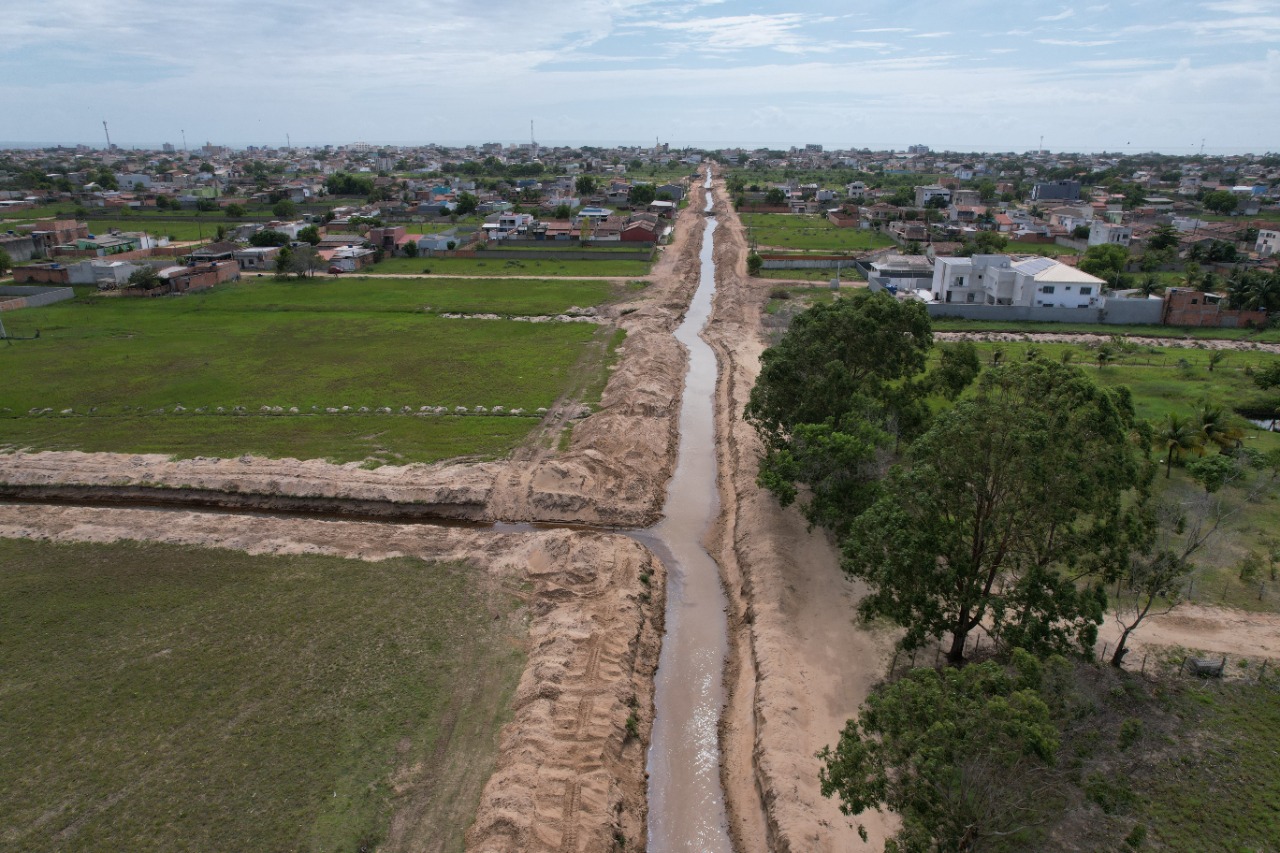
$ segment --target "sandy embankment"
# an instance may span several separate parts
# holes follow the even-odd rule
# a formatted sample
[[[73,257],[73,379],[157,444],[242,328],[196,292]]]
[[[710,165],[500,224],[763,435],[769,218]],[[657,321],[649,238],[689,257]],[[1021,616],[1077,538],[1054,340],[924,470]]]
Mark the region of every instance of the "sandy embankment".
[[[1110,343],[1114,336],[1105,334],[1034,331],[1030,332],[956,332],[934,331],[934,338],[939,341],[980,341],[1016,343],[1064,343],[1091,346]],[[1187,348],[1249,352],[1280,353],[1280,344],[1240,340],[1175,337],[1139,336],[1126,334],[1121,336],[1128,343],[1140,346],[1153,347]]]

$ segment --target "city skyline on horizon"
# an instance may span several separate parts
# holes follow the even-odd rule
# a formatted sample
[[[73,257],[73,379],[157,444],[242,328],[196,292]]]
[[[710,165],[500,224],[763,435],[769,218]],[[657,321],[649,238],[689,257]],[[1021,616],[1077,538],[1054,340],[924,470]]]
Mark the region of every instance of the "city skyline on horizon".
[[[1068,153],[1260,153],[1280,149],[1280,112],[1266,108],[1280,97],[1280,0],[1113,0],[1084,6],[963,0],[906,4],[867,0],[853,10],[835,0],[817,0],[800,11],[773,0],[696,0],[677,9],[654,0],[583,0],[541,8],[506,0],[480,7],[454,0],[320,10],[299,0],[269,5],[230,0],[211,8],[179,8],[149,0],[120,0],[109,8],[86,0],[51,0],[9,11],[0,56],[0,106],[11,117],[8,146],[103,144],[100,122],[107,119],[121,148],[205,139],[236,147],[337,144],[358,124],[361,137],[389,145],[525,143],[532,118],[542,145],[646,145],[655,135],[675,147],[782,147],[815,142],[831,148],[897,149],[922,141],[935,149],[962,152],[1025,152],[1038,148]]]

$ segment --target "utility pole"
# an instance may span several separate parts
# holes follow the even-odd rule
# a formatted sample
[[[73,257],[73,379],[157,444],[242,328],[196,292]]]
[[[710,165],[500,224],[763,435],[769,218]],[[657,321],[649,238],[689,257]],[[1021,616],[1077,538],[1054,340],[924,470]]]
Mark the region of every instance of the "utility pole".
[[[189,160],[189,155],[185,133],[184,129],[180,131],[182,137],[184,153],[184,159]]]
[[[107,121],[103,120],[104,133],[106,137],[107,149],[109,152],[112,148],[112,144],[110,139]]]
[[[287,132],[286,134],[287,146],[287,150],[292,150],[291,141],[291,137]]]

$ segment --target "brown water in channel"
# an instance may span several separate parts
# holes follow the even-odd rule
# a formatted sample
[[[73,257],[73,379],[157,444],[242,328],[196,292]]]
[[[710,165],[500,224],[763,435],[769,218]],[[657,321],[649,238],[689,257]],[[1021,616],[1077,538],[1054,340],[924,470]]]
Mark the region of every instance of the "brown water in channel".
[[[663,521],[637,536],[663,559],[668,569],[666,628],[655,684],[656,714],[648,760],[649,784],[648,850],[654,853],[673,851],[731,853],[720,773],[718,723],[724,700],[723,672],[727,650],[726,599],[721,585],[718,567],[703,547],[702,538],[719,510],[713,409],[717,370],[716,355],[698,335],[710,315],[715,278],[712,250],[716,220],[709,217],[702,242],[700,283],[676,336],[689,350],[689,363],[679,421],[680,441],[676,467],[668,488]],[[706,211],[712,208],[708,173]]]

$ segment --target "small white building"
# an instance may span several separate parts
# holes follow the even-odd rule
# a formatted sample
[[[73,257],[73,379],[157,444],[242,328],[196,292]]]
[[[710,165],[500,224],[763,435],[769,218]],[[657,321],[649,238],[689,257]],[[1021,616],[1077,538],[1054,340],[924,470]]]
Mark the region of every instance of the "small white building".
[[[1105,245],[1117,245],[1128,247],[1132,240],[1132,228],[1126,225],[1114,224],[1099,220],[1093,220],[1090,226],[1088,246]]]
[[[1270,257],[1280,251],[1280,230],[1270,229],[1259,229],[1258,236],[1255,246],[1255,251],[1263,258]]]

